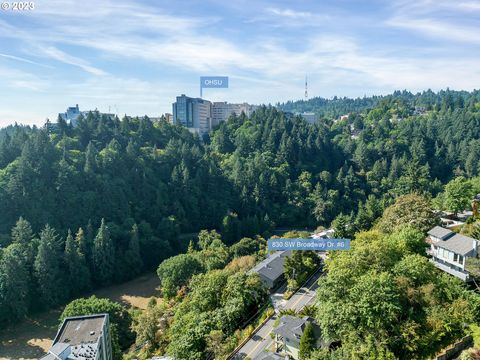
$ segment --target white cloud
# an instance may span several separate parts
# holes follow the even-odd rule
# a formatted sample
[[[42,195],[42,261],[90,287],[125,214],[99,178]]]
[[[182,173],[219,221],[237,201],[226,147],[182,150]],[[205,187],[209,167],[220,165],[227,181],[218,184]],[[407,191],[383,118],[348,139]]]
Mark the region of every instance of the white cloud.
[[[444,40],[452,40],[477,44],[480,44],[480,38],[478,35],[480,29],[474,28],[464,27],[437,20],[425,18],[420,19],[401,17],[396,17],[387,21],[386,24],[391,26],[403,28],[418,32],[425,35]]]
[[[480,10],[480,2],[469,1],[457,2],[446,0],[395,0],[392,5],[393,13],[392,17],[385,22],[386,25],[394,27],[406,29],[418,34],[423,35],[443,41],[455,40],[454,41],[476,44],[480,44],[480,39],[478,35],[480,29],[477,21],[471,22],[465,15],[465,11],[472,12],[470,11]],[[459,19],[463,19],[460,24]],[[458,17],[453,16],[455,13]]]
[[[90,65],[85,61],[79,58],[70,55],[52,46],[50,46],[45,48],[41,48],[40,51],[51,58],[64,63],[67,64],[78,67],[87,72],[94,75],[100,76],[107,74],[102,70]]]
[[[302,18],[308,18],[313,16],[314,15],[310,12],[301,11],[297,11],[290,9],[269,8],[268,7],[267,11],[272,14],[279,16],[295,19]]]
[[[14,89],[23,89],[35,91],[43,91],[47,89],[49,84],[45,81],[35,74],[34,74],[16,69],[10,67],[0,66],[0,77],[2,80],[2,84],[6,84],[9,88]],[[2,100],[5,98],[3,96]]]
[[[0,53],[0,57],[26,63],[40,66],[48,68],[52,68],[51,66],[39,63],[28,59],[12,55]]]
[[[474,10],[475,11],[479,11],[480,9],[480,2],[476,1],[467,1],[463,2],[460,2],[452,4],[458,8],[458,9],[462,9],[466,11],[470,11]]]

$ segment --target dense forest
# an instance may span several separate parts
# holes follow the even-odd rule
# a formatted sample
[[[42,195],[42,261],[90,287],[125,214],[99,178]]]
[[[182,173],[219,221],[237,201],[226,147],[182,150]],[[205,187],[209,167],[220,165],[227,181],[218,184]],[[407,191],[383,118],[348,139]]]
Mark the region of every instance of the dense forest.
[[[459,280],[436,269],[426,256],[425,232],[439,222],[437,216],[431,211],[429,198],[418,194],[406,194],[398,197],[377,220],[370,230],[357,232],[352,240],[351,251],[329,252],[325,265],[327,272],[320,279],[315,304],[305,306],[299,313],[292,310],[280,310],[280,315],[315,317],[321,329],[322,339],[333,347],[316,349],[315,340],[301,350],[300,360],[401,359],[431,359],[435,353],[467,334],[475,334],[475,346],[480,347],[480,295],[467,287]],[[128,354],[127,359],[147,359],[154,355],[168,354],[176,359],[225,359],[240,342],[251,334],[255,325],[255,317],[248,322],[243,321],[252,314],[267,314],[265,294],[258,282],[258,275],[246,272],[265,254],[265,240],[261,238],[244,238],[230,247],[224,246],[220,235],[214,231],[200,231],[197,248],[192,245],[186,254],[180,254],[162,262],[158,270],[164,296],[159,302],[153,299],[147,310],[133,319],[138,345],[143,345],[142,350]],[[311,272],[318,268],[318,255],[310,251],[297,251],[285,260],[284,269],[289,287],[293,279],[301,284]],[[282,235],[286,238],[308,237],[308,232],[291,231]]]
[[[74,127],[60,120],[54,125],[39,128],[14,125],[0,131],[0,323],[17,320],[31,312],[56,306],[81,295],[89,289],[127,280],[143,271],[156,268],[163,260],[187,250],[189,237],[184,235],[206,229],[217,229],[225,245],[230,246],[243,237],[269,233],[274,227],[308,227],[333,225],[350,233],[371,228],[373,223],[398,196],[415,192],[440,200],[445,184],[455,177],[471,178],[480,174],[480,92],[457,92],[448,90],[435,93],[429,91],[419,94],[400,92],[387,96],[358,99],[314,99],[271,107],[261,107],[249,118],[243,115],[231,117],[202,140],[185,129],[162,121],[153,122],[146,118],[111,118],[92,111]],[[310,124],[289,111],[316,111],[320,116],[318,123]]]

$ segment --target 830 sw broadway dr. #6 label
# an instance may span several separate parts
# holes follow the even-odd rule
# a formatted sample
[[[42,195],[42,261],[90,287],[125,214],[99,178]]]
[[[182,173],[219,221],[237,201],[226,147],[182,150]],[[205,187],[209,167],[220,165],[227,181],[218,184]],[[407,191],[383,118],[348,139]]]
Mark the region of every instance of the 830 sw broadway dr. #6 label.
[[[278,238],[280,239],[268,239],[268,251],[277,250],[313,250],[320,251],[343,250],[350,250],[350,239],[318,239],[302,238],[284,239]]]

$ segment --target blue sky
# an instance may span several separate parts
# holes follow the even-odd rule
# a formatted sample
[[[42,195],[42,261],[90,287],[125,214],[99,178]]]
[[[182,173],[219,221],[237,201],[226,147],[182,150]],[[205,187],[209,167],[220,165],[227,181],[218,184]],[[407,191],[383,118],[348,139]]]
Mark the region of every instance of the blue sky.
[[[0,10],[0,127],[15,121],[26,124],[43,124],[47,117],[55,121],[57,113],[78,102],[82,110],[96,109],[124,114],[157,116],[170,110],[176,94],[199,95],[199,75],[226,75],[230,77],[230,89],[204,89],[204,97],[211,100],[224,100],[232,102],[273,103],[303,98],[304,78],[308,73],[310,96],[358,96],[389,93],[397,89],[418,91],[430,88],[437,90],[444,88],[472,90],[480,87],[480,1],[468,0],[313,1],[217,0],[205,1],[37,0],[33,11],[13,12]]]

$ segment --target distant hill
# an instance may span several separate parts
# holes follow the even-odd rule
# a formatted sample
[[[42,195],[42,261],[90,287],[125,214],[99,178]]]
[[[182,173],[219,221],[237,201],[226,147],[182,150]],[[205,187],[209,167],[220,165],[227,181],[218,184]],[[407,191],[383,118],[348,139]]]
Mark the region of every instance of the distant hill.
[[[306,100],[288,101],[284,103],[277,103],[276,107],[281,110],[289,112],[314,112],[321,117],[330,118],[337,118],[342,115],[352,112],[363,112],[373,108],[379,104],[382,100],[398,100],[407,103],[412,109],[416,106],[426,107],[428,109],[432,109],[435,105],[440,106],[445,97],[451,97],[453,102],[463,101],[473,95],[478,98],[480,92],[476,91],[471,93],[464,91],[443,90],[436,93],[431,90],[429,90],[414,94],[405,90],[403,91],[395,91],[393,94],[358,98],[336,97],[329,99],[320,97],[316,97]]]

